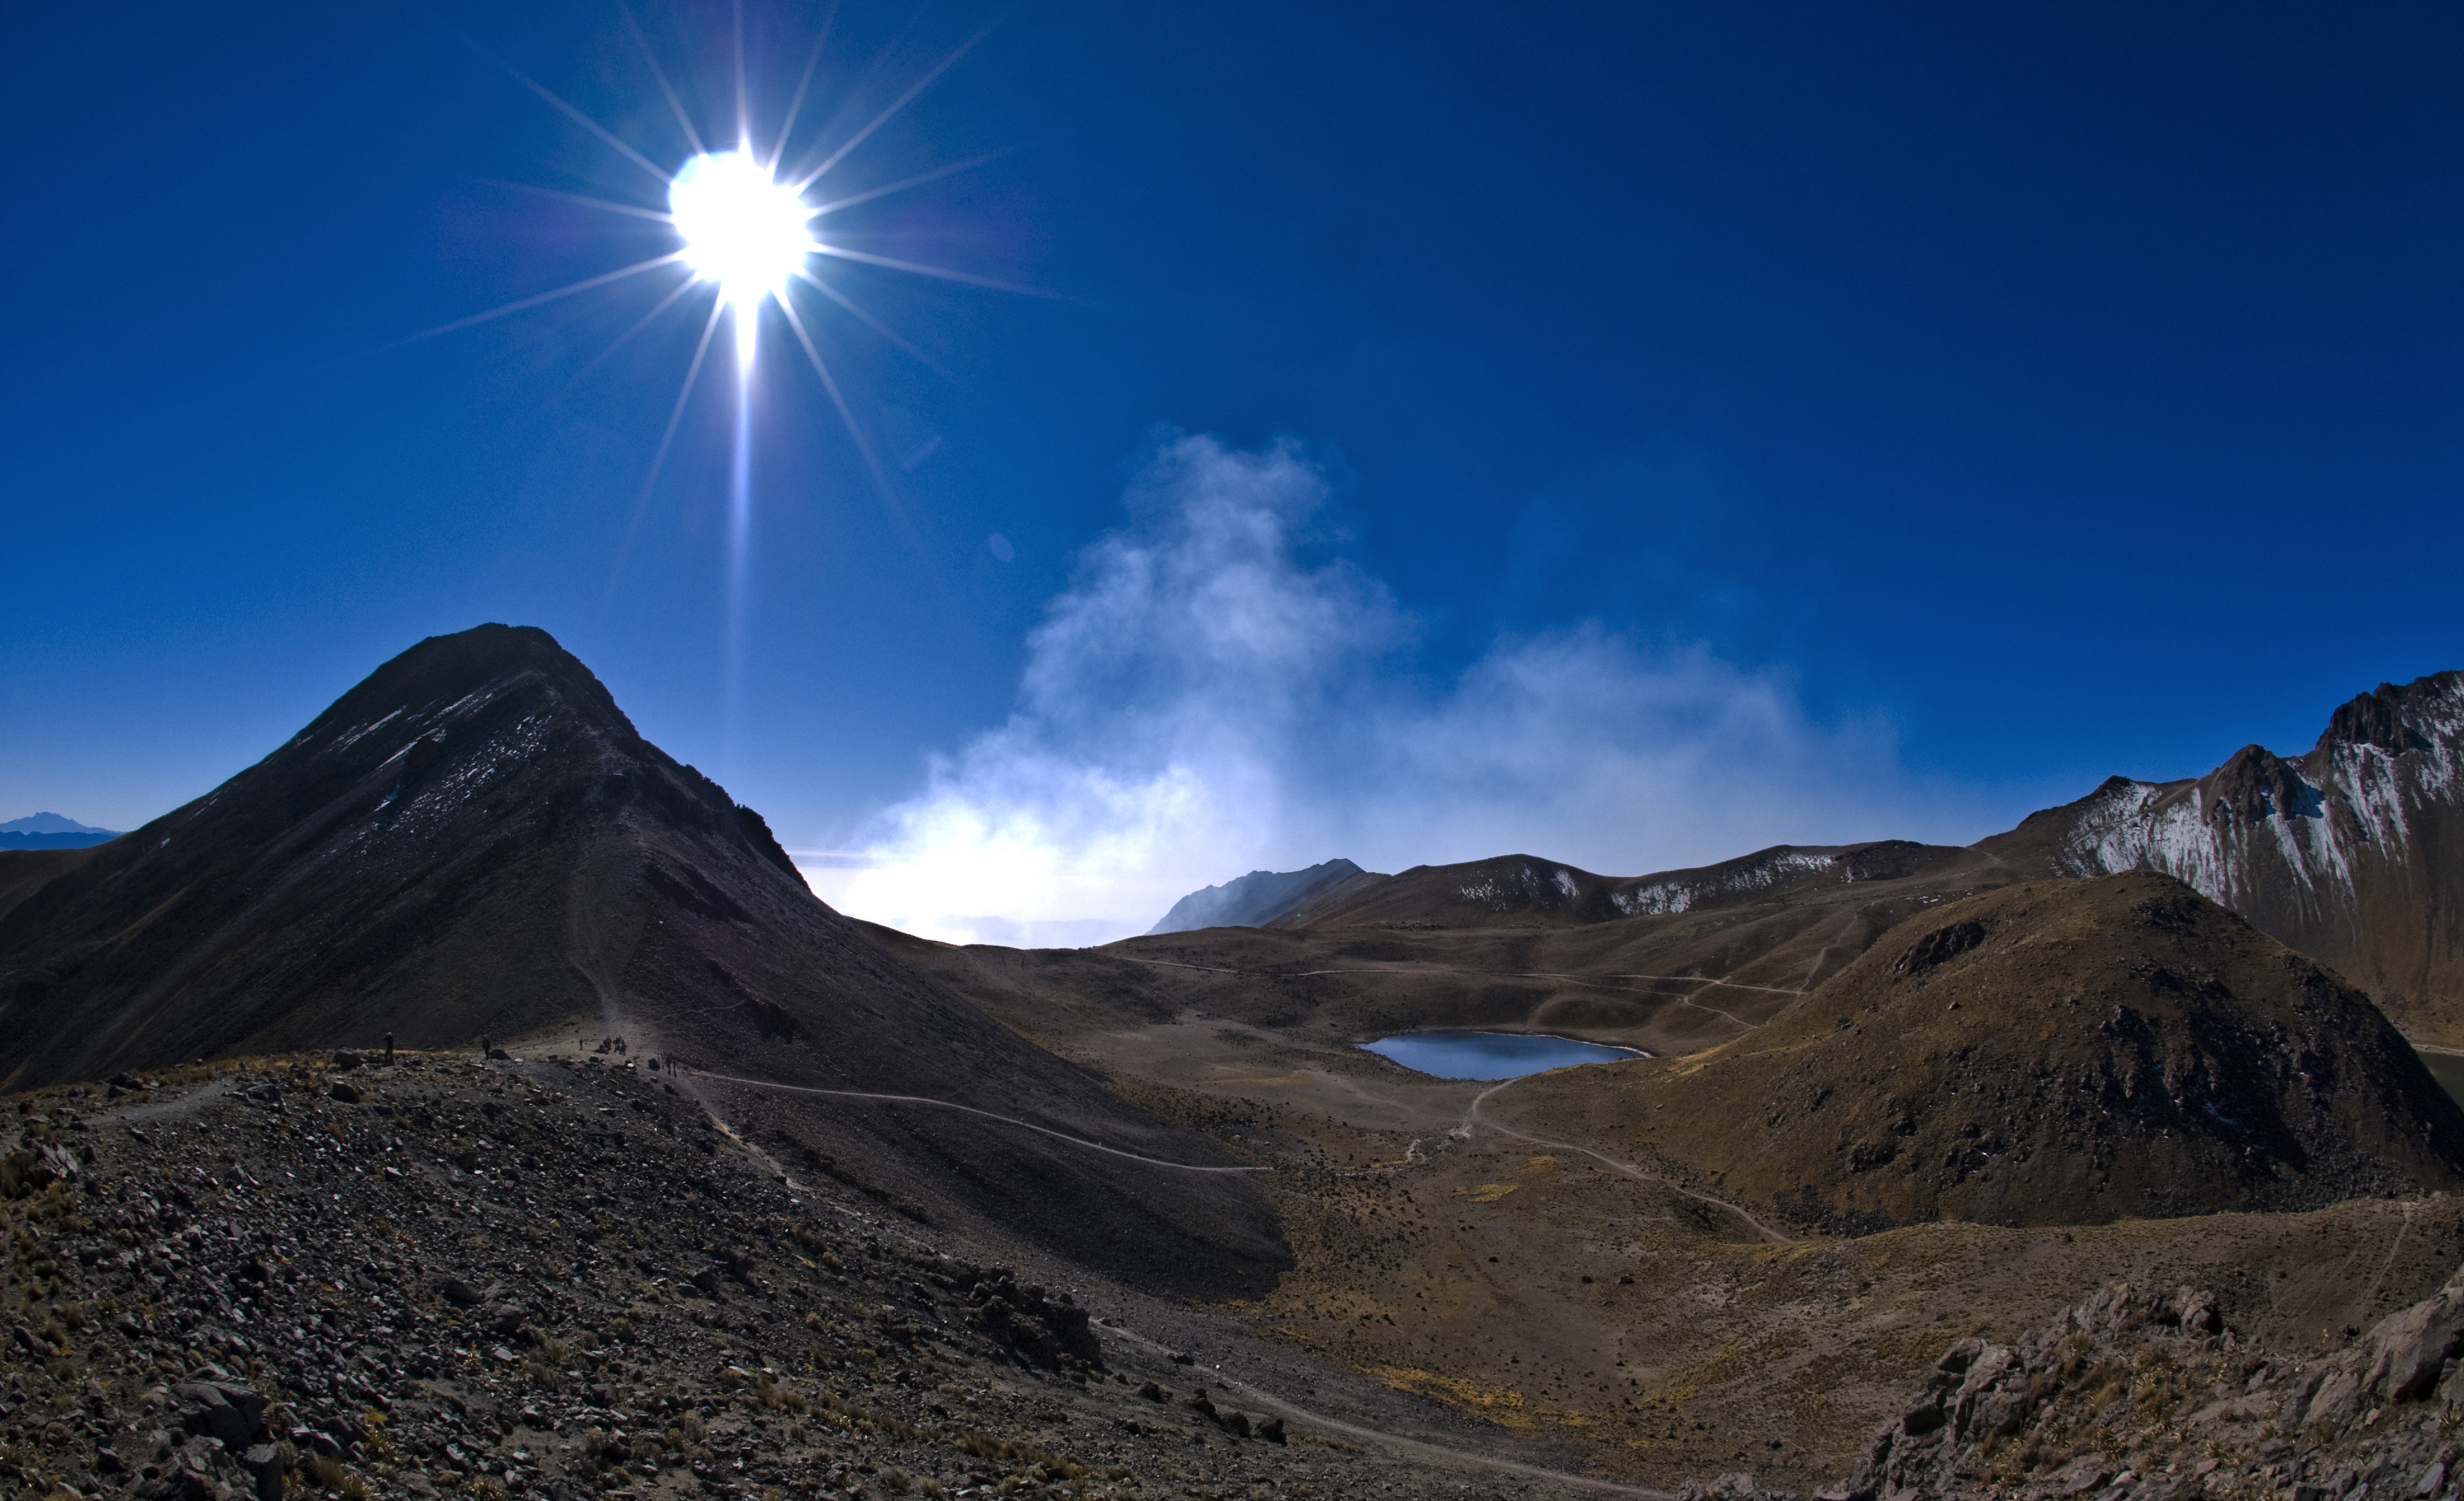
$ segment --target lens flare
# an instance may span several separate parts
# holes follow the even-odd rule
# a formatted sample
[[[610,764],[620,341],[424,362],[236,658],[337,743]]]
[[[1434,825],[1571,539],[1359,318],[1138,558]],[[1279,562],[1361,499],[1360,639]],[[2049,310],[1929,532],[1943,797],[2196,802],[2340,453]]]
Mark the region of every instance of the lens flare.
[[[670,183],[669,197],[673,225],[685,243],[684,259],[700,279],[715,282],[741,322],[750,320],[765,297],[783,296],[788,282],[803,268],[813,247],[807,225],[814,214],[793,186],[777,182],[749,148],[693,155]]]

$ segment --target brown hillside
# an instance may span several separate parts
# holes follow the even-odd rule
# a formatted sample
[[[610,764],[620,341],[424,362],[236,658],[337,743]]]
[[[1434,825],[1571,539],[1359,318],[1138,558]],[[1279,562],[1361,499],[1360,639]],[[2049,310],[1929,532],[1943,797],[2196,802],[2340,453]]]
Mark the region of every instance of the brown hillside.
[[[75,849],[31,850],[0,850],[0,916],[59,874],[86,861],[99,846]]]
[[[2010,887],[1925,913],[1884,935],[1865,955],[1766,1026],[1703,1055],[1548,1075],[1500,1100],[1508,1115],[1555,1134],[1616,1139],[1702,1171],[1727,1196],[1758,1202],[1797,1225],[1860,1231],[1945,1218],[2011,1225],[2080,1224],[2230,1210],[2309,1208],[2362,1195],[2464,1185],[2464,1115],[2362,993],[2168,876],[2130,875]]]
[[[1775,890],[1734,879],[1755,860],[1639,879],[1654,883],[1708,873],[1678,910],[1596,921],[1513,913],[1482,926],[1410,919],[1330,918],[1323,925],[1220,928],[1139,937],[1094,949],[1023,951],[986,945],[958,947],[872,929],[873,937],[1009,1025],[1040,1040],[1152,1025],[1193,1011],[1346,1043],[1431,1026],[1535,1031],[1582,1037],[1668,1054],[1698,1052],[1767,1022],[1914,913],[2008,882],[2008,873],[1969,852],[1902,844],[1857,847]],[[1364,873],[1344,883],[1389,883],[1397,899],[1447,891],[1442,877],[1507,863],[1487,862],[1386,876]],[[1384,910],[1432,912],[1428,904]]]
[[[1984,872],[1994,862],[1970,850],[1892,840],[1854,846],[1777,846],[1711,866],[1656,872],[1639,877],[1605,876],[1524,853],[1452,865],[1415,867],[1394,875],[1364,872],[1303,892],[1286,910],[1261,917],[1259,925],[1288,929],[1326,929],[1360,926],[1430,929],[1568,927],[1763,903],[1813,889]]]
[[[0,1088],[19,1089],[210,1058],[380,1042],[443,1049],[544,1032],[563,1047],[610,1032],[717,1073],[791,1086],[946,1100],[1170,1162],[1222,1163],[1212,1143],[1155,1120],[901,960],[812,896],[758,815],[643,739],[591,673],[539,629],[489,626],[424,642],[381,668],[269,757],[196,802],[68,862],[0,916]],[[1265,1286],[1287,1261],[1271,1214],[1243,1178],[1151,1167],[958,1111],[779,1092],[763,1116],[773,1149],[932,1222],[1022,1236],[1082,1264],[1188,1291],[1230,1291]]]

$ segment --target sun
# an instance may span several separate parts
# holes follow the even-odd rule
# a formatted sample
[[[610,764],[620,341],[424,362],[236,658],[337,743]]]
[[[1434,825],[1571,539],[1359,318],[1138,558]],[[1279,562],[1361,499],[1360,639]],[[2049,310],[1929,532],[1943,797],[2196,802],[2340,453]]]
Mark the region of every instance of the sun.
[[[754,549],[754,391],[757,382],[780,378],[756,360],[757,336],[771,314],[808,364],[893,517],[906,525],[894,485],[824,352],[839,315],[887,341],[929,369],[955,380],[921,349],[856,301],[832,269],[859,265],[986,289],[1045,298],[1048,294],[957,269],[922,263],[860,248],[864,232],[831,228],[841,212],[981,166],[1008,153],[1000,150],[926,168],[896,180],[820,194],[818,186],[974,49],[991,28],[978,31],[931,64],[875,114],[817,123],[798,144],[798,131],[831,29],[825,21],[774,130],[756,129],[739,5],[735,48],[734,121],[727,134],[706,136],[630,11],[625,14],[648,77],[672,115],[678,157],[636,144],[465,35],[459,40],[638,170],[633,201],[539,188],[527,189],[627,219],[653,221],[673,235],[662,254],[439,325],[397,342],[415,342],[644,277],[674,280],[665,295],[609,347],[657,325],[673,308],[700,329],[647,470],[614,567],[621,570],[724,321],[733,323],[736,380],[726,505],[726,715],[733,716]],[[646,202],[654,184],[666,207]]]
[[[698,279],[717,284],[719,295],[742,320],[756,311],[765,298],[785,296],[789,281],[802,271],[816,247],[807,226],[816,213],[791,184],[778,182],[747,145],[729,152],[693,154],[670,182],[668,196],[673,227],[683,242],[683,260]]]

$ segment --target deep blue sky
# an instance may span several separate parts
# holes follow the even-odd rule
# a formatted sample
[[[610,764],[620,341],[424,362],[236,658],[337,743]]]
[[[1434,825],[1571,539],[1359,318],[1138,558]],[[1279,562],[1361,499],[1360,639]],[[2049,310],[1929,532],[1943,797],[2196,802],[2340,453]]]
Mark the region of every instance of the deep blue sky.
[[[612,5],[13,7],[4,20],[11,138],[0,472],[10,567],[0,605],[0,818],[43,808],[124,828],[207,790],[416,637],[494,618],[546,626],[599,672],[649,735],[768,813],[792,848],[835,848],[1015,704],[1028,633],[1108,527],[1154,424],[1218,435],[1234,451],[1296,437],[1334,484],[1309,546],[1381,584],[1417,635],[1378,670],[1432,695],[1500,642],[1584,629],[1784,686],[1812,724],[1897,737],[1885,762],[1947,801],[1922,832],[1974,837],[2109,774],[2193,775],[2249,740],[2304,750],[2334,703],[2379,681],[2464,664],[2454,583],[2464,445],[2464,10],[2441,5],[1140,6],[1026,0],[827,181],[856,189],[993,150],[1000,160],[830,221],[847,242],[1045,290],[1038,298],[857,269],[832,275],[947,370],[938,374],[844,319],[823,321],[860,421],[893,458],[935,445],[884,500],[789,345],[766,347],[749,623],[732,708],[725,627],[723,405],[695,406],[635,525],[636,499],[693,340],[682,314],[601,359],[655,295],[592,295],[399,348],[389,342],[656,252],[663,231],[500,185],[662,200],[650,182],[456,37],[466,35],[672,166],[686,151]],[[801,142],[839,140],[996,12],[847,1]],[[647,6],[647,30],[708,126],[726,119],[727,8]],[[747,2],[756,121],[774,121],[822,10]]]

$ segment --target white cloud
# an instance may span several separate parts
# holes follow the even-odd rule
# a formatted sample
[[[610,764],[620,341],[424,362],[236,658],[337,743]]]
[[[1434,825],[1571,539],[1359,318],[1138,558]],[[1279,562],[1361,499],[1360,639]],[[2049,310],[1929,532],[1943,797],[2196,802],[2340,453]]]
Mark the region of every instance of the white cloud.
[[[1907,832],[1893,739],[1881,723],[1815,724],[1781,677],[1739,670],[1699,651],[1653,651],[1595,625],[1500,641],[1452,681],[1432,685],[1412,673],[1415,624],[1382,585],[1331,551],[1324,474],[1293,444],[1242,453],[1202,435],[1161,441],[1129,494],[1130,525],[1095,541],[1030,639],[1018,707],[1007,722],[930,763],[922,791],[879,814],[856,844],[865,857],[805,872],[818,894],[849,914],[949,940],[1063,945],[1142,933],[1182,894],[1257,869],[1292,869],[1341,854],[1379,871],[1528,851],[1614,875],[1705,863],[1777,842],[1837,842]]]

